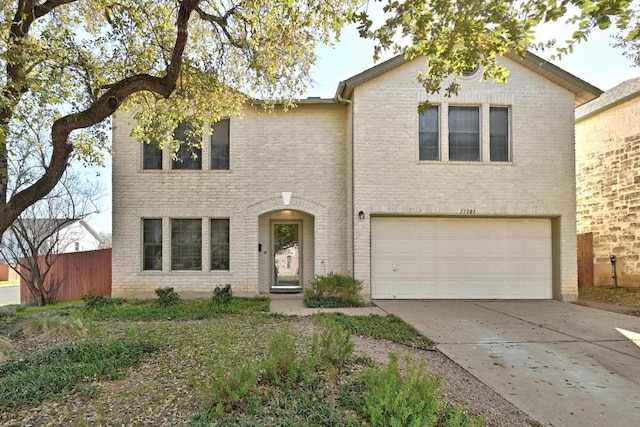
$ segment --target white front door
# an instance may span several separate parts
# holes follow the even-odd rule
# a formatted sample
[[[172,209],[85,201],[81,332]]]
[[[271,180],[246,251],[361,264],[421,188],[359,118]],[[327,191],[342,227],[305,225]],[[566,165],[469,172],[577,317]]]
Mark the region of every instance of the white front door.
[[[273,267],[271,289],[272,292],[300,292],[302,288],[301,276],[302,268],[301,222],[297,221],[288,221],[286,222],[272,222],[272,236],[271,241]]]

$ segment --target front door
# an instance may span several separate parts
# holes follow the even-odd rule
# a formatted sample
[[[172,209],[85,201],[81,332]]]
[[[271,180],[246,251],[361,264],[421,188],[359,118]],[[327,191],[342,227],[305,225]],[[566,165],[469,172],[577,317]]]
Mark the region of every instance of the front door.
[[[301,222],[274,222],[272,226],[273,271],[271,287],[271,292],[300,292],[302,288],[301,279],[302,266],[301,229]]]

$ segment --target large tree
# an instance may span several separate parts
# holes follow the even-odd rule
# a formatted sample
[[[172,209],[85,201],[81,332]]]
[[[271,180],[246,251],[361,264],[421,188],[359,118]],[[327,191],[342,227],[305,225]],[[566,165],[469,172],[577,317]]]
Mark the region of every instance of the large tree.
[[[531,48],[537,37],[536,30],[543,24],[560,21],[571,30],[566,40],[552,40],[547,43],[539,43],[537,47],[551,49],[558,58],[570,53],[576,44],[586,40],[592,31],[616,25],[619,31],[617,37],[618,44],[626,48],[627,55],[640,65],[640,2],[629,0],[374,0],[383,4],[384,15],[381,21],[375,22],[368,11],[360,11],[353,17],[359,26],[360,36],[376,40],[375,56],[390,49],[409,58],[424,56],[426,61],[424,71],[417,77],[428,93],[436,93],[444,90],[449,95],[455,94],[460,87],[455,80],[449,80],[443,85],[447,76],[460,74],[478,66],[482,67],[482,78],[502,82],[506,81],[509,73],[505,67],[496,62],[496,58],[508,53],[523,55]]]
[[[86,163],[101,163],[101,151],[108,146],[108,118],[126,102],[135,110],[139,125],[135,132],[142,142],[157,141],[171,144],[171,130],[186,117],[196,126],[239,111],[250,95],[291,104],[291,100],[302,94],[310,80],[308,71],[315,60],[315,48],[318,43],[329,43],[352,13],[353,0],[4,0],[0,6],[0,121],[0,234],[6,230],[26,208],[44,197],[55,187],[74,157]],[[7,165],[24,135],[19,131],[25,124],[50,128],[46,143],[51,147],[43,174],[10,191],[11,178]]]
[[[494,60],[508,51],[523,54],[535,38],[535,29],[543,23],[567,18],[576,31],[559,48],[559,54],[568,53],[575,43],[586,39],[592,29],[618,25],[621,30],[618,41],[636,61],[640,36],[638,5],[629,0],[194,0],[5,0],[0,7],[0,102],[0,233],[7,229],[24,209],[43,197],[57,184],[73,157],[88,163],[101,163],[101,150],[108,146],[109,117],[126,103],[135,111],[138,125],[133,132],[142,143],[154,141],[175,146],[171,132],[181,120],[188,119],[195,127],[238,112],[250,96],[284,102],[285,108],[306,89],[317,43],[327,43],[351,19],[359,24],[361,36],[377,40],[376,55],[388,48],[412,58],[423,55],[426,59],[425,71],[418,77],[428,92],[440,92],[447,76],[482,66],[483,78],[504,81],[509,72]],[[33,183],[8,191],[7,161],[21,136],[18,130],[25,123],[49,127],[50,153],[45,171]],[[380,23],[372,22],[368,3],[384,3],[384,15]],[[455,93],[458,88],[455,80],[443,87],[448,94]]]

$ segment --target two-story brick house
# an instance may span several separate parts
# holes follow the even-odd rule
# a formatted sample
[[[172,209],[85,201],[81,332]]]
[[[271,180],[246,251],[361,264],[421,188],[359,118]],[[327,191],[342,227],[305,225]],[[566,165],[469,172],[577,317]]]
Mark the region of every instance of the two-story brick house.
[[[179,292],[210,292],[214,286],[230,283],[235,293],[252,294],[300,290],[315,276],[332,272],[352,275],[364,282],[365,298],[478,298],[575,299],[577,293],[574,152],[574,107],[599,96],[600,90],[531,54],[526,59],[502,58],[512,72],[506,85],[478,81],[478,72],[456,78],[462,86],[458,97],[428,96],[414,78],[425,63],[394,58],[340,83],[334,99],[307,99],[286,113],[261,115],[258,107],[247,105],[241,115],[214,124],[213,136],[203,129],[203,148],[193,157],[187,148],[177,154],[185,161],[173,160],[168,151],[137,144],[130,135],[132,116],[119,112],[114,121],[113,188],[113,294],[121,296],[148,295],[159,286],[172,286]],[[179,128],[175,135],[187,140],[189,135]]]

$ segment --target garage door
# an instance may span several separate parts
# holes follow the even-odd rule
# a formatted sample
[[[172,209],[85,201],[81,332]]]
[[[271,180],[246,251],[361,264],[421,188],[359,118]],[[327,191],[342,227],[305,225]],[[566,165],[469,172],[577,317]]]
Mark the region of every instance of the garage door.
[[[403,299],[552,299],[552,254],[551,223],[550,219],[478,218],[453,218],[373,217],[371,225],[371,270],[372,298],[381,299],[397,298]]]

